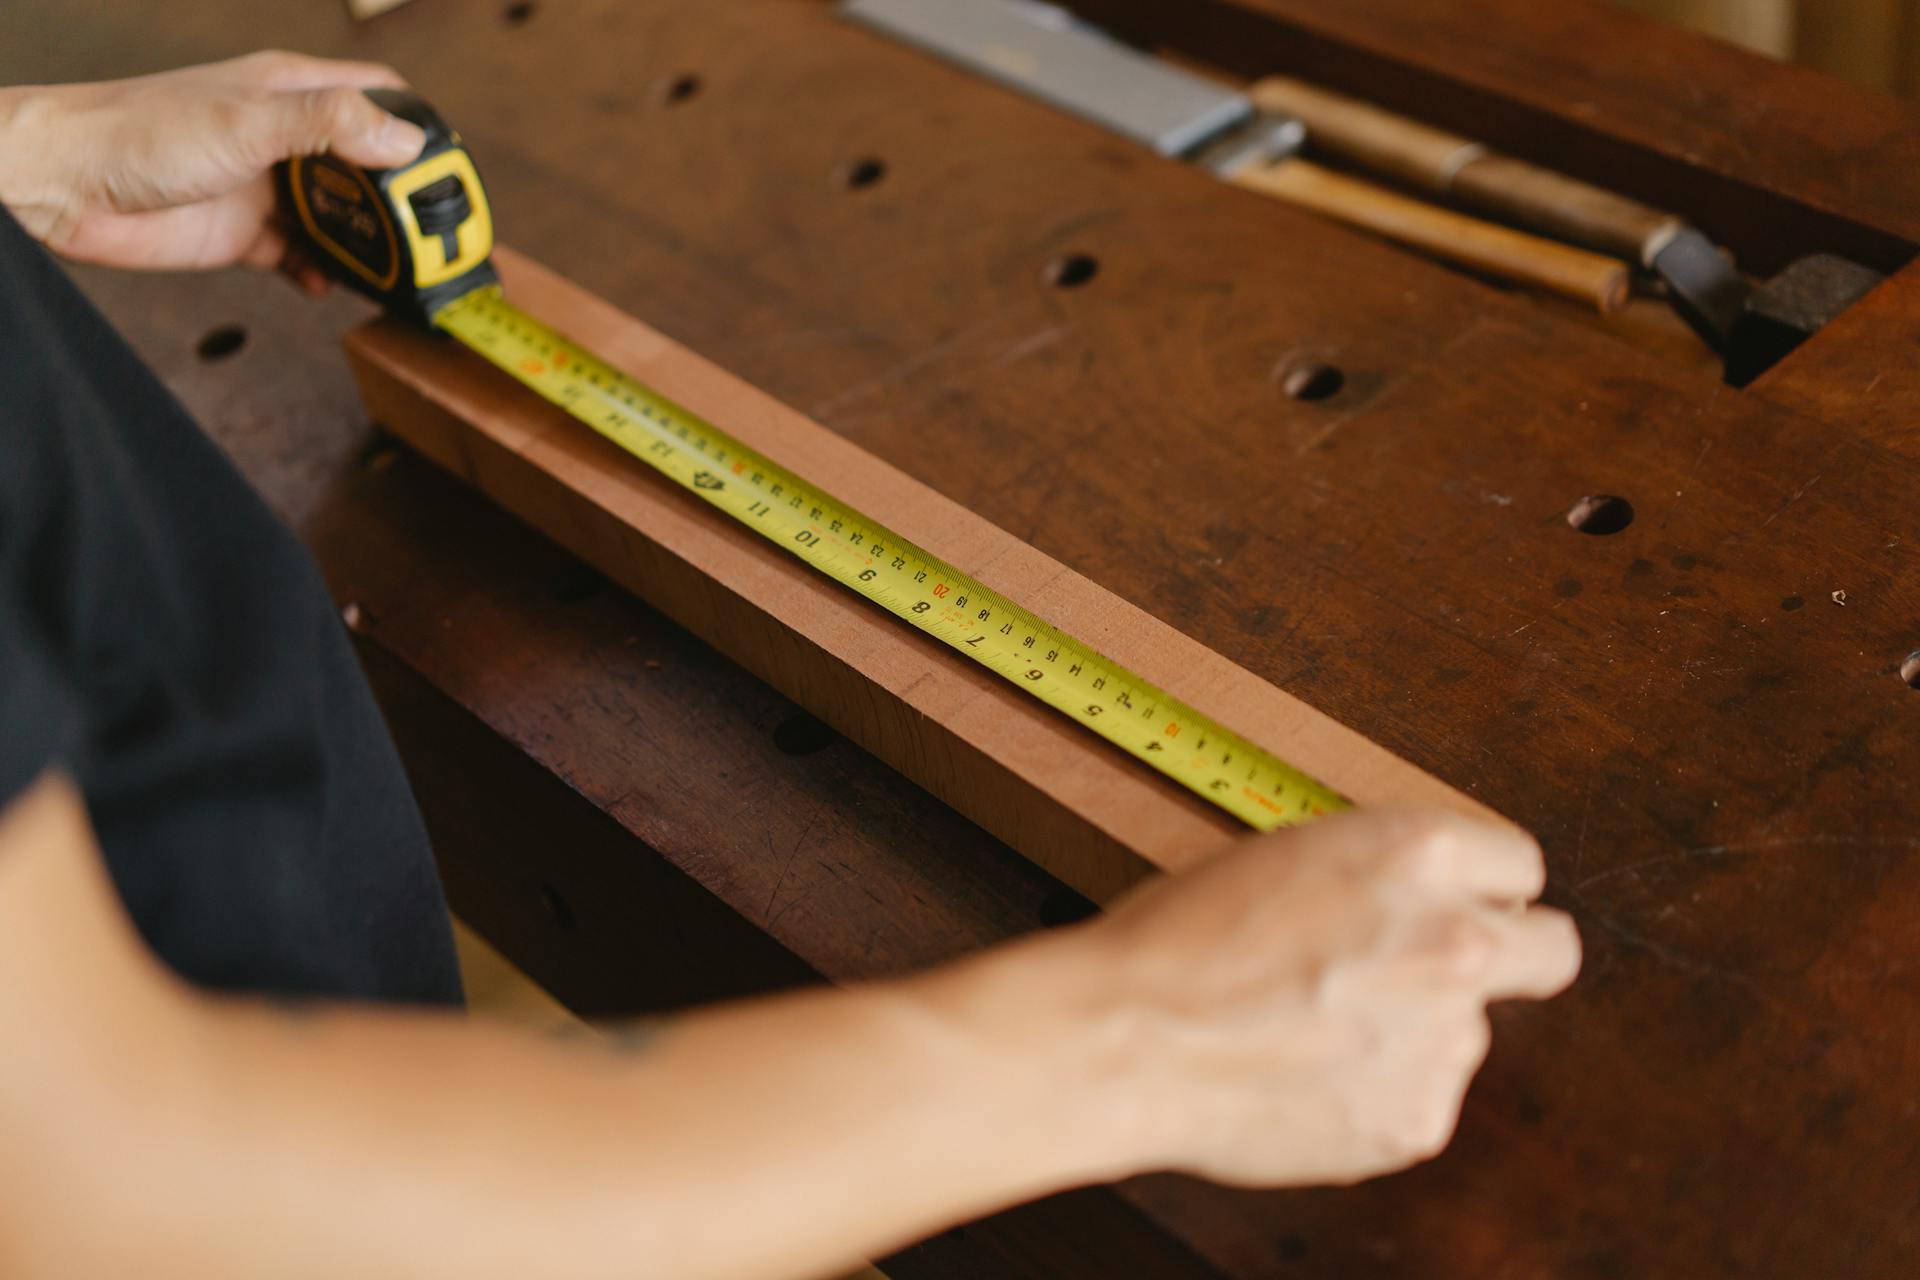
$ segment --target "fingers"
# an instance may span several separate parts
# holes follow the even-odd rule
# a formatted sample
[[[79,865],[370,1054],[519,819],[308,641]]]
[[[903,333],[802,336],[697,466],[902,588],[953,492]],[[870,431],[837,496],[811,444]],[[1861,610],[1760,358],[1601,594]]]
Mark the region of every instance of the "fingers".
[[[1512,912],[1477,905],[1431,912],[1409,921],[1390,949],[1366,975],[1365,989],[1423,1001],[1449,995],[1463,997],[1475,1004],[1517,998],[1546,999],[1569,987],[1581,967],[1581,941],[1569,916],[1546,907]]]
[[[1486,999],[1547,999],[1566,989],[1578,975],[1582,958],[1582,943],[1571,917],[1550,908],[1536,908],[1506,915],[1489,914],[1490,925],[1500,941],[1491,958],[1485,978]]]
[[[1445,811],[1410,813],[1385,812],[1368,815],[1388,828],[1377,846],[1391,869],[1425,888],[1457,892],[1501,902],[1531,901],[1545,888],[1545,865],[1537,842],[1525,832],[1509,824],[1480,821]]]
[[[340,86],[273,94],[265,100],[264,109],[247,114],[252,136],[246,140],[251,154],[263,166],[294,156],[331,152],[351,162],[368,167],[392,167],[415,159],[424,145],[425,135],[418,126],[392,115],[367,98],[359,88]]]
[[[332,87],[371,88],[398,88],[406,86],[403,77],[391,67],[376,63],[322,58],[279,50],[268,50],[254,53],[219,64],[209,70],[228,82],[281,92]]]

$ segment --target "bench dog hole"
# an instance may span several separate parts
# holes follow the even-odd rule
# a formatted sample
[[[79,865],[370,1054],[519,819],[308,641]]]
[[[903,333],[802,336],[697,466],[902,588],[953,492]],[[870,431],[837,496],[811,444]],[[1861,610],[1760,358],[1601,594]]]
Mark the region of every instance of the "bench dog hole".
[[[874,186],[886,175],[887,167],[884,161],[873,157],[866,157],[855,161],[845,167],[842,172],[842,182],[849,190],[861,190]]]
[[[698,74],[686,73],[675,77],[664,83],[659,91],[659,98],[662,104],[670,106],[684,103],[696,96],[700,92],[703,82]]]
[[[248,335],[244,326],[230,324],[217,327],[206,333],[197,344],[196,353],[202,361],[212,362],[227,358],[238,352],[246,343]]]
[[[1899,667],[1899,673],[1903,681],[1912,689],[1920,690],[1920,650],[1916,650],[1908,655]]]
[[[1345,386],[1345,375],[1338,367],[1320,362],[1302,362],[1288,368],[1281,377],[1281,386],[1284,392],[1293,399],[1305,402],[1315,402],[1328,399],[1340,392]]]
[[[1633,522],[1635,513],[1631,503],[1623,498],[1611,495],[1592,495],[1582,499],[1567,513],[1566,520],[1571,527],[1583,533],[1596,536],[1613,535],[1625,529]]]
[[[1089,282],[1099,273],[1099,262],[1094,256],[1082,253],[1072,253],[1058,258],[1049,264],[1044,275],[1047,282],[1058,288],[1077,288]]]

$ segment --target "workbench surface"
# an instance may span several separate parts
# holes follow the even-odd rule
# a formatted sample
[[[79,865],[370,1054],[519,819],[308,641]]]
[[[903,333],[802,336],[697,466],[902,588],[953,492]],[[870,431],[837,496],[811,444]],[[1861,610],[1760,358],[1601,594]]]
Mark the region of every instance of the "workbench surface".
[[[1899,672],[1919,643],[1920,277],[1909,270],[1744,393],[1566,314],[1233,189],[835,21],[818,0],[585,0],[516,6],[419,0],[365,26],[307,0],[203,0],[191,5],[19,0],[0,10],[0,82],[125,75],[274,45],[393,62],[463,130],[486,175],[503,239],[1541,835],[1552,872],[1547,898],[1578,918],[1589,950],[1584,978],[1560,1001],[1495,1011],[1496,1044],[1452,1150],[1430,1166],[1353,1190],[1251,1194],[1166,1176],[1060,1197],[939,1238],[884,1265],[908,1277],[1902,1277],[1920,1274],[1920,968],[1912,959],[1920,913],[1920,697]],[[80,271],[85,286],[312,545],[344,605],[415,777],[458,909],[581,1013],[642,1011],[824,977],[840,982],[928,964],[1088,909],[1076,895],[364,423],[335,338],[365,308],[242,277],[139,278]],[[1904,107],[1591,4],[1482,3],[1473,47],[1448,6],[1405,0],[1214,0],[1189,7],[1106,1],[1081,8],[1235,70],[1316,74],[1552,162],[1677,203],[1759,267],[1825,248],[1898,269],[1920,235],[1920,121]],[[1564,515],[1587,495],[1627,498],[1634,520],[1607,537],[1575,532]],[[1294,400],[1286,374],[1313,362],[1340,370],[1337,393]],[[1079,288],[1052,284],[1048,268],[1074,254],[1098,267]],[[200,359],[203,334],[242,325],[238,352]],[[1569,40],[1641,55],[1567,64]]]

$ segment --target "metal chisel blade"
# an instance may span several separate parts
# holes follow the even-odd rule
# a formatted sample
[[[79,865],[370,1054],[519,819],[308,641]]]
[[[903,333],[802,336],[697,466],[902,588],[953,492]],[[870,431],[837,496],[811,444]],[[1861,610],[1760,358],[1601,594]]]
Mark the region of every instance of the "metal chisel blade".
[[[1247,96],[1135,50],[1052,6],[1008,0],[841,0],[841,14],[1127,136],[1167,156],[1184,157],[1253,118],[1255,109]]]
[[[1725,357],[1732,351],[1734,330],[1747,305],[1752,290],[1724,254],[1700,232],[1684,225],[1653,257],[1649,265],[1667,284],[1675,309],[1712,349]]]

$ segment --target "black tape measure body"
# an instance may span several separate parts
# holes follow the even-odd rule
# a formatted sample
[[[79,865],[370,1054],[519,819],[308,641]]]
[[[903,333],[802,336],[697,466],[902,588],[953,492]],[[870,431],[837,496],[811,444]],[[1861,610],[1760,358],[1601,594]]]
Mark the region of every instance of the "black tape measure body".
[[[341,279],[395,311],[450,336],[691,493],[852,590],[1258,830],[1302,822],[1348,807],[1342,796],[983,584],[898,535],[541,325],[503,298],[491,264],[492,220],[478,174],[459,137],[425,102],[410,94],[375,90],[373,100],[426,129],[429,141],[416,162],[390,170],[365,170],[328,156],[293,161],[287,168],[288,194],[298,221]]]
[[[283,167],[281,177],[289,210],[334,276],[390,309],[425,323],[447,304],[478,288],[499,283],[490,261],[494,235],[490,208],[476,168],[459,135],[422,98],[405,90],[367,90],[367,96],[385,109],[421,127],[427,136],[422,152],[412,163],[388,169],[366,169],[330,155],[294,158]]]

